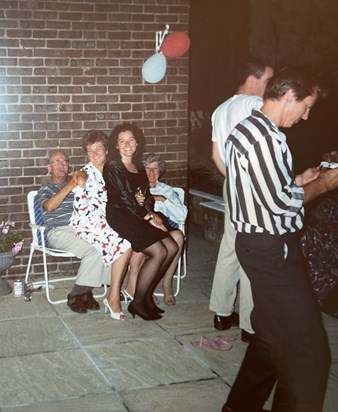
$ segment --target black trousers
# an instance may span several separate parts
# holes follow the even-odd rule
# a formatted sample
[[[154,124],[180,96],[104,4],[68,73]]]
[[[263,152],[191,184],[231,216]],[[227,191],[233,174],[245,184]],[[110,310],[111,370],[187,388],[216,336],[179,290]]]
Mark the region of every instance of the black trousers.
[[[237,412],[254,412],[260,410],[276,384],[272,412],[320,412],[323,405],[330,364],[330,353],[326,334],[322,321],[321,314],[310,284],[309,278],[304,269],[303,260],[299,252],[297,237],[292,234],[277,236],[261,234],[249,234],[237,233],[236,250],[239,260],[251,283],[254,305],[251,317],[253,328],[256,332],[255,337],[249,344],[242,364],[226,403],[232,409]]]

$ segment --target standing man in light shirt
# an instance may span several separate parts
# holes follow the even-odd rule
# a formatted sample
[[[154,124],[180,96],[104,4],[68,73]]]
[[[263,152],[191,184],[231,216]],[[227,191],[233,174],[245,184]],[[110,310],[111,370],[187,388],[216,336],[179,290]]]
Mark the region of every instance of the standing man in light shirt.
[[[292,156],[281,128],[289,128],[302,119],[306,120],[321,91],[317,77],[311,69],[302,67],[280,69],[269,82],[264,95],[264,104],[261,110],[253,110],[251,115],[236,126],[228,138],[226,145],[226,167],[228,179],[227,190],[229,201],[231,221],[236,230],[236,251],[239,260],[250,280],[254,305],[251,317],[255,335],[249,344],[243,361],[222,412],[260,412],[275,387],[271,412],[322,412],[330,364],[330,351],[318,304],[315,298],[299,247],[298,232],[303,227],[304,205],[322,194],[338,188],[338,169],[322,170],[318,167],[307,170],[299,176],[294,176]]]
[[[223,195],[225,207],[224,224],[224,232],[220,246],[218,257],[216,265],[209,308],[214,312],[214,327],[219,330],[224,330],[239,325],[241,329],[241,337],[244,342],[249,342],[254,333],[251,325],[250,316],[253,307],[250,283],[239,263],[235,251],[235,240],[236,232],[230,223],[228,202],[226,194],[225,144],[228,136],[235,125],[251,114],[252,109],[259,108],[263,105],[262,97],[267,83],[273,74],[273,69],[254,59],[245,63],[239,74],[239,87],[235,95],[224,102],[215,110],[212,116],[212,158],[220,172],[224,176]],[[233,311],[239,282],[240,282],[240,294],[239,315]]]

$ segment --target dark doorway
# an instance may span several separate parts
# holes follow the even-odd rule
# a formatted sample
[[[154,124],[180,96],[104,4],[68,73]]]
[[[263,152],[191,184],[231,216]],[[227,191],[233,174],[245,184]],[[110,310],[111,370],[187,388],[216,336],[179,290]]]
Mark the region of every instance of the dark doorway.
[[[190,87],[189,92],[190,122],[189,151],[189,186],[194,188],[222,196],[223,179],[211,160],[211,115],[218,105],[235,93],[235,75],[239,62],[252,50],[259,50],[262,55],[256,57],[273,56],[279,65],[300,64],[315,64],[322,73],[328,87],[328,98],[317,103],[312,111],[308,121],[303,121],[286,131],[288,143],[293,155],[296,174],[319,163],[323,152],[330,149],[338,149],[338,141],[335,123],[337,112],[338,84],[338,47],[325,51],[322,44],[329,44],[325,39],[336,32],[324,29],[316,34],[316,41],[308,54],[304,54],[304,42],[300,40],[308,29],[305,24],[310,17],[315,19],[318,12],[307,8],[304,16],[297,22],[299,31],[298,38],[291,30],[285,30],[285,25],[291,25],[292,7],[293,2],[282,4],[286,7],[280,9],[277,3],[272,3],[270,8],[264,7],[264,1],[255,2],[248,0],[191,0],[190,27],[191,44],[190,53]],[[331,15],[335,17],[338,6],[332,5]],[[315,51],[318,43],[321,53]],[[281,21],[285,22],[282,26],[277,23]],[[322,42],[317,39],[318,36],[322,38]],[[330,44],[336,40],[332,38]]]
[[[190,87],[189,94],[190,118],[189,181],[190,187],[222,196],[223,179],[211,160],[211,115],[218,105],[231,96],[235,91],[235,77],[237,64],[248,52],[248,46],[250,14],[250,0],[192,0],[191,4],[190,23],[190,34],[192,41],[190,51]]]

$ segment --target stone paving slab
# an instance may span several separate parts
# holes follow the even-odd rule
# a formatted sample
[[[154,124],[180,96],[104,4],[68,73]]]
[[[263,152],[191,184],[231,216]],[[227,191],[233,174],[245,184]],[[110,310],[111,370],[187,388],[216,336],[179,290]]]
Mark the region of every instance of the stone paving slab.
[[[129,412],[124,405],[119,395],[114,393],[105,394],[92,395],[88,395],[65,400],[45,402],[40,402],[30,405],[24,406],[6,407],[1,408],[1,412],[68,412],[121,412]]]
[[[30,403],[52,401],[60,399],[65,399],[89,394],[110,392],[111,388],[109,384],[101,373],[95,367],[86,354],[81,350],[69,350],[62,351],[22,356],[10,357],[0,359],[0,370],[3,371],[1,376],[0,397],[2,406],[28,404]]]
[[[240,336],[239,329],[234,328],[224,331],[213,332],[202,335],[179,336],[177,339],[203,364],[208,365],[209,368],[220,377],[230,384],[232,384],[236,376],[244,355],[247,345],[240,340]]]
[[[213,378],[215,375],[207,366],[200,363],[178,342],[173,340],[155,338],[146,340],[133,342],[129,342],[92,347],[87,349],[89,355],[111,384],[113,388],[119,391],[135,390],[181,382]]]
[[[209,331],[213,330],[213,316],[208,308],[208,303],[204,298],[204,301],[196,301],[189,303],[183,303],[166,309],[166,313],[158,324],[170,334],[174,336],[194,334],[198,333],[202,334]]]
[[[324,404],[323,412],[334,412],[338,411],[338,366],[337,362],[331,365],[331,371],[328,383],[327,391]]]
[[[64,315],[63,318],[65,324],[83,346],[87,346],[94,345],[98,343],[103,343],[115,341],[124,341],[140,339],[154,336],[163,337],[169,337],[168,333],[155,322],[145,322],[139,318],[133,320],[130,314],[125,321],[118,321],[111,319],[109,315],[104,313],[102,307],[100,311],[93,311],[84,315]]]
[[[175,411],[180,412],[220,412],[229,391],[229,387],[220,379],[207,380],[164,386],[159,387],[142,391],[137,391],[125,394],[124,399],[130,411],[137,412],[151,412],[149,411],[171,412]]]
[[[47,299],[42,292],[36,292],[33,299],[29,302],[25,302],[24,297],[15,297],[11,294],[4,296],[0,298],[0,321],[3,320],[30,317],[57,316],[56,308],[48,303]]]
[[[338,319],[336,319],[325,314],[323,314],[324,324],[325,324],[325,328],[328,334],[329,342],[331,350],[331,355],[333,364],[334,363],[338,363]],[[338,410],[338,405],[337,407],[337,412]]]
[[[50,352],[78,348],[79,345],[60,319],[56,317],[47,317],[37,318],[33,318],[19,319],[1,322],[0,347],[0,358]]]

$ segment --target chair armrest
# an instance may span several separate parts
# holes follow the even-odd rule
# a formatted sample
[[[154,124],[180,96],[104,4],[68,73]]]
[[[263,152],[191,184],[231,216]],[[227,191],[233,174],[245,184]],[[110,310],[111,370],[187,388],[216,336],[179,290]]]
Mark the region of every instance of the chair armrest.
[[[36,229],[42,232],[44,232],[46,229],[46,227],[44,226],[30,223],[29,226],[34,229]]]

